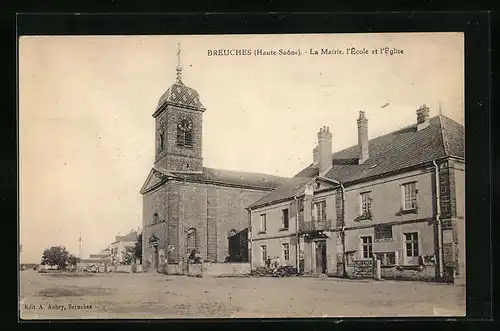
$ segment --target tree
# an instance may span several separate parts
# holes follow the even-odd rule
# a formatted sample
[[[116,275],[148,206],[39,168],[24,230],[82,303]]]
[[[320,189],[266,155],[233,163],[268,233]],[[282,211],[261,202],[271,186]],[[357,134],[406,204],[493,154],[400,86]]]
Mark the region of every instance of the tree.
[[[142,262],[142,233],[139,232],[137,238],[137,240],[135,244],[135,258],[138,259]]]
[[[69,258],[69,253],[64,246],[54,246],[44,250],[41,263],[42,265],[57,266],[60,268],[65,268]]]
[[[122,258],[123,264],[128,265],[132,264],[132,262],[134,258],[134,252],[130,252],[126,251],[128,252],[122,252]]]
[[[69,255],[68,260],[68,262],[67,260],[69,266],[76,266],[78,262],[78,258],[72,255]]]

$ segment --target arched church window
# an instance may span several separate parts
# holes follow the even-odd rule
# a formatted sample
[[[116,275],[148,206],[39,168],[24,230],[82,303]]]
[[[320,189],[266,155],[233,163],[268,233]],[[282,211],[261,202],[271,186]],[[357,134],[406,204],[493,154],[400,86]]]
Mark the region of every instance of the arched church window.
[[[197,232],[196,229],[192,228],[191,228],[187,231],[186,242],[186,254],[189,256],[193,250],[197,250],[198,248],[197,236]]]
[[[193,147],[192,146],[192,132],[193,124],[192,120],[188,117],[184,116],[180,118],[180,119],[177,126],[177,146],[189,148]]]
[[[154,213],[153,218],[153,224],[154,224],[158,223],[159,219],[159,217],[158,213]]]

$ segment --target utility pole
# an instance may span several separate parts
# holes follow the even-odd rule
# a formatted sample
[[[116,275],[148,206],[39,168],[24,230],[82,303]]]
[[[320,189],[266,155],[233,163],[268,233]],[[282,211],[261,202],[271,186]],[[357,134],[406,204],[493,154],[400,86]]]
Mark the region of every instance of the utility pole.
[[[79,252],[78,257],[77,266],[76,268],[78,273],[78,270],[81,265],[81,260],[82,242],[81,233],[80,231],[79,242]]]
[[[344,186],[341,182],[340,184],[341,190],[342,214],[342,222],[341,235],[342,245],[343,255],[342,253],[343,277],[347,279],[347,270],[346,266],[347,262],[346,250],[345,225],[345,214],[346,216],[345,209],[345,190]]]

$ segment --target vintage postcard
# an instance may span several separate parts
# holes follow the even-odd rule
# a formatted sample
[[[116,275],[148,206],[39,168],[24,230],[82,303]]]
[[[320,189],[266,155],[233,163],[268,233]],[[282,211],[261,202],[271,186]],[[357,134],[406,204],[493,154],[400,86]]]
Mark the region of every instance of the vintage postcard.
[[[113,36],[26,36],[19,39],[19,96],[20,222],[19,311],[21,319],[118,319],[459,316],[465,316],[465,212],[464,35],[460,33],[374,33],[368,34]]]

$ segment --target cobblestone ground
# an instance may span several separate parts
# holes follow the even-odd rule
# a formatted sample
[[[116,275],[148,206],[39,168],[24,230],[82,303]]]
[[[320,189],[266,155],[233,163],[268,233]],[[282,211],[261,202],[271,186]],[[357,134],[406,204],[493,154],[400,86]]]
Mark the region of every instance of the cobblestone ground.
[[[61,274],[40,274],[30,270],[20,272],[20,310],[22,319],[157,318],[163,318],[294,317],[309,317],[436,316],[465,316],[465,287],[419,282],[385,281],[359,281],[330,278],[293,277],[289,278],[195,278],[190,277],[140,274],[100,274],[73,276]]]

